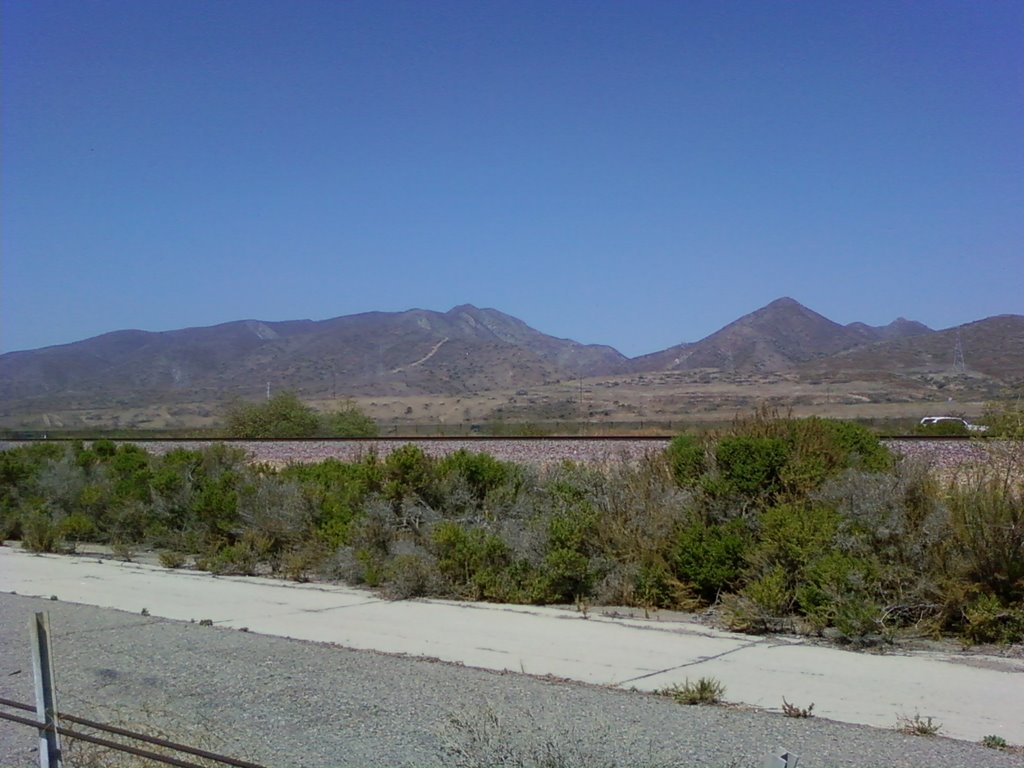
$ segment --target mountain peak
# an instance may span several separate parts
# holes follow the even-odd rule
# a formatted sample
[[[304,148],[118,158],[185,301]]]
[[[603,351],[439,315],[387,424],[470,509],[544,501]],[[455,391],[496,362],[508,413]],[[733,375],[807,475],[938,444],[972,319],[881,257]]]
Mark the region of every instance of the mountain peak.
[[[788,296],[784,296],[774,300],[764,307],[764,309],[773,308],[793,308],[806,309],[806,307],[796,300]]]

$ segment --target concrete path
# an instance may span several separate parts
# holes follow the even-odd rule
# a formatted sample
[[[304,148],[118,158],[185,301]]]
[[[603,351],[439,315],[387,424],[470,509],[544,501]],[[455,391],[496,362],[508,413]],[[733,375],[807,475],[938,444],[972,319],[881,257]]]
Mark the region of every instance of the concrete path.
[[[365,591],[329,585],[295,584],[268,579],[228,577],[91,558],[35,555],[0,546],[0,591],[39,597],[57,596],[61,600],[180,620],[211,620],[215,625],[304,640],[327,642],[352,648],[435,658],[476,667],[559,677],[593,684],[652,690],[703,676],[718,678],[726,687],[726,701],[779,710],[783,697],[802,708],[813,702],[815,716],[891,729],[900,715],[931,717],[942,724],[942,735],[974,741],[993,733],[1015,744],[1024,744],[1024,660],[925,652],[884,655],[858,653],[811,645],[792,637],[762,638],[716,631],[695,623],[654,617],[650,620],[583,614],[558,608],[430,601],[384,601]]]

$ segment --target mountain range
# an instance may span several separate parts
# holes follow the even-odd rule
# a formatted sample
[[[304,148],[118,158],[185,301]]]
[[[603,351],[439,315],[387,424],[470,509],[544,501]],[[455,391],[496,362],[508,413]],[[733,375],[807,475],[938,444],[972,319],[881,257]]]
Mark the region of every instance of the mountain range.
[[[183,402],[222,402],[233,397],[253,398],[268,388],[294,390],[303,397],[453,395],[515,390],[575,379],[706,369],[763,374],[782,371],[811,377],[836,373],[848,377],[875,372],[918,376],[957,373],[979,375],[1013,387],[1024,381],[1024,315],[1003,315],[939,331],[903,317],[879,328],[861,323],[838,324],[789,298],[781,298],[731,323],[700,341],[680,344],[652,354],[629,359],[610,346],[584,344],[547,335],[498,310],[462,305],[445,312],[414,309],[402,312],[371,312],[328,319],[273,322],[242,320],[218,325],[159,332],[123,330],[68,344],[0,355],[0,399],[3,415],[47,408],[79,408]]]

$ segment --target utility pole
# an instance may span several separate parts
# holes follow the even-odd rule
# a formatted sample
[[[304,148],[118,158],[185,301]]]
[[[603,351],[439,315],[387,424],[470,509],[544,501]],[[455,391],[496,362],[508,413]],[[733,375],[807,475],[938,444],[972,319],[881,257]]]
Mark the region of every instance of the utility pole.
[[[579,433],[583,434],[584,410],[584,395],[582,371],[581,368],[578,373],[579,375]]]

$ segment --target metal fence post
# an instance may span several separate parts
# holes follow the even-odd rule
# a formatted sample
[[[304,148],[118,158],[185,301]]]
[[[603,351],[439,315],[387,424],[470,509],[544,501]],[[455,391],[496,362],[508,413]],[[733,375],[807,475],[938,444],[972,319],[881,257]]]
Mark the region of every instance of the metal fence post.
[[[39,722],[45,722],[47,727],[39,729],[39,756],[41,768],[60,768],[61,764],[60,738],[57,731],[58,721],[48,615],[46,612],[36,613],[30,623],[37,716]]]

